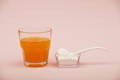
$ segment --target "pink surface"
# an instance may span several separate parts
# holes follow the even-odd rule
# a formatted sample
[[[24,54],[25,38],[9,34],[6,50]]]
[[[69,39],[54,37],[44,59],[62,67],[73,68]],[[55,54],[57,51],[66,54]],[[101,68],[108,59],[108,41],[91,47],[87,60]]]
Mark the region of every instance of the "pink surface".
[[[120,53],[120,0],[0,0],[0,38],[1,36],[0,43],[0,76],[1,80],[67,80],[71,80],[75,79],[76,80],[120,80],[120,57],[119,59]],[[49,64],[47,67],[39,68],[27,68],[23,66],[21,48],[20,50],[17,31],[19,23],[20,24],[27,26],[36,26],[38,27],[51,26],[53,29],[52,43],[49,58]],[[85,54],[81,56],[80,62],[80,66],[77,68],[58,68],[56,65],[55,58],[54,56],[57,49],[63,47],[63,48],[67,48],[68,50],[73,51],[90,47],[94,47],[92,46],[102,46],[107,48],[111,52],[98,51],[100,50],[93,51]]]

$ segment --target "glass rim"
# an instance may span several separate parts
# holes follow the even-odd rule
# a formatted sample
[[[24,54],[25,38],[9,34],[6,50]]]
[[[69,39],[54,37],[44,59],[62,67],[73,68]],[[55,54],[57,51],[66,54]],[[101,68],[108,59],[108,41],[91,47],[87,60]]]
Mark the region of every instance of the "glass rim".
[[[22,27],[19,27],[18,30],[19,33],[43,33],[52,32],[52,28],[50,27],[24,27],[26,28]],[[32,30],[30,30],[31,28]],[[35,30],[33,30],[33,29],[34,29]]]

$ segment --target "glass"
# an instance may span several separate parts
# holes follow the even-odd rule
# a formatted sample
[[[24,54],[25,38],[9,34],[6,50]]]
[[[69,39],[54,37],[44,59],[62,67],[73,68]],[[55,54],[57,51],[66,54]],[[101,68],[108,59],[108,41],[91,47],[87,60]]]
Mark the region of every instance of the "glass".
[[[21,28],[18,30],[19,34],[20,45],[22,49],[23,53],[24,65],[28,67],[42,67],[47,65],[48,63],[49,48],[50,48],[51,37],[52,29],[50,28],[36,28],[32,27],[34,28]]]

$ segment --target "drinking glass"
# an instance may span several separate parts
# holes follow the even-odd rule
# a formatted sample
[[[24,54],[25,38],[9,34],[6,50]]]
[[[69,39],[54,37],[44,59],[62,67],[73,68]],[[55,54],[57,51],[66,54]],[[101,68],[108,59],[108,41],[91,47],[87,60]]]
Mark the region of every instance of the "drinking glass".
[[[48,58],[50,45],[51,39],[52,29],[48,27],[38,28],[33,27],[29,27],[27,28],[19,28],[18,32],[19,34],[20,45],[22,49],[23,53],[24,65],[28,67],[42,67],[47,65],[48,63]]]

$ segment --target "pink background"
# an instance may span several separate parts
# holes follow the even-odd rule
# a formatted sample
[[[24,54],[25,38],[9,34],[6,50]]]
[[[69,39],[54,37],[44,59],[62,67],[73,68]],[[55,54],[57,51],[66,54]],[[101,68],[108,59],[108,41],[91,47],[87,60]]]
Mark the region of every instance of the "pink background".
[[[0,80],[69,80],[104,80],[120,80],[120,34],[120,0],[0,0]],[[52,44],[51,47],[49,58],[49,64],[47,67],[39,68],[27,68],[23,66],[21,48],[20,50],[17,31],[18,27],[21,23],[21,25],[36,27],[40,27],[49,26],[53,28]],[[101,46],[105,47],[109,50],[111,51],[107,52],[101,51],[98,50],[86,53],[81,56],[80,65],[78,68],[58,68],[56,65],[55,57],[54,56],[57,49],[63,47],[63,48],[67,48],[68,50],[73,51],[90,47],[94,47],[92,46]]]

